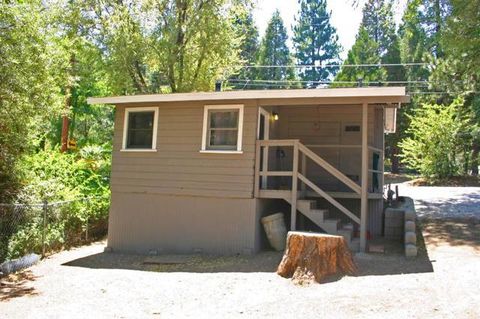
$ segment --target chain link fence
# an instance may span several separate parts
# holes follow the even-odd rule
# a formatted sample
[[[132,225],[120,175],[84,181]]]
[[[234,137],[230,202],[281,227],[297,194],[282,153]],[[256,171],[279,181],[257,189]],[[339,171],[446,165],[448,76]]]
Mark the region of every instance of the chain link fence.
[[[0,262],[20,257],[30,253],[36,253],[44,256],[48,254],[71,246],[89,242],[104,236],[107,232],[108,200],[104,197],[90,197],[64,201],[33,203],[0,204]]]

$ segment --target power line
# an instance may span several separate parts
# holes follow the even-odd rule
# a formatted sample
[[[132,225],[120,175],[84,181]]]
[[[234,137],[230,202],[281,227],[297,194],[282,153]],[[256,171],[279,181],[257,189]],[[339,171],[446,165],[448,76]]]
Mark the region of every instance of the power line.
[[[247,82],[262,83],[266,82],[267,83],[297,83],[318,84],[358,84],[360,81],[317,81],[295,80],[274,80],[252,79],[229,79],[228,82],[238,82],[242,83]],[[364,84],[368,83],[387,84],[425,84],[436,83],[429,81],[365,81]]]
[[[298,65],[300,64],[292,65],[240,65],[236,67],[243,68],[331,68],[354,67],[387,67],[402,66],[406,67],[415,66],[429,66],[434,64],[429,63],[419,62],[414,62],[410,63],[388,63],[366,64],[336,64],[314,65]]]

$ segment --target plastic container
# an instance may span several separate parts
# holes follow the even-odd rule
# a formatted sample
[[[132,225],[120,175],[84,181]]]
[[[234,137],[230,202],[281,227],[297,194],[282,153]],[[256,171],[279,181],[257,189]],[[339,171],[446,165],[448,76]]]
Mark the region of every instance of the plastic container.
[[[265,230],[268,239],[270,244],[275,250],[280,251],[284,251],[286,243],[287,230],[285,225],[283,213],[275,213],[277,214],[270,215],[262,218],[261,221]]]

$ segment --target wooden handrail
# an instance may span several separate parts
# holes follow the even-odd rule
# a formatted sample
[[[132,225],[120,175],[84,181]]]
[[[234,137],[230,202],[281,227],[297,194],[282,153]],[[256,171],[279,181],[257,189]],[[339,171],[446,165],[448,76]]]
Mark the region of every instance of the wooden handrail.
[[[299,140],[297,139],[292,139],[288,140],[257,140],[257,144],[258,144],[261,146],[293,146],[297,143],[299,143]]]
[[[274,177],[276,176],[278,177],[293,176],[293,172],[291,171],[260,171],[259,174],[261,176],[270,176]]]
[[[327,193],[321,189],[303,175],[299,173],[298,178],[304,183],[320,195],[332,204],[349,217],[358,224],[360,224],[360,219],[337,201]]]
[[[295,231],[296,225],[295,226],[298,191],[298,178],[302,183],[302,191],[306,192],[305,185],[309,187],[341,211],[355,222],[360,224],[360,219],[331,196],[316,185],[305,176],[306,164],[305,157],[309,158],[336,178],[353,190],[357,194],[361,195],[361,187],[336,168],[330,164],[296,139],[290,140],[257,140],[256,145],[255,174],[255,187],[254,191],[255,197],[258,197],[260,186],[259,180],[261,176],[292,176],[292,182],[291,197],[289,201],[291,205],[291,228]],[[282,146],[293,147],[293,159],[292,171],[267,171],[260,171],[260,154],[262,147],[271,147],[273,146]],[[299,155],[303,156],[299,164]]]
[[[315,153],[303,145],[304,144],[299,143],[299,150],[324,169],[342,182],[349,187],[358,194],[362,193],[361,192],[361,187],[337,169],[323,159]]]

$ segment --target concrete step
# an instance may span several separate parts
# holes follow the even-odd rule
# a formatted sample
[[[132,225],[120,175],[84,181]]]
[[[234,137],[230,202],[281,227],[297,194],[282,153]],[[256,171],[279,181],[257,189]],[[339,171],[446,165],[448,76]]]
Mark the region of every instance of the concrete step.
[[[323,220],[328,218],[328,210],[324,209],[312,209],[309,211],[313,214],[318,215],[316,216],[321,216]]]
[[[323,223],[319,224],[320,227],[325,231],[330,234],[337,234],[338,229],[341,221],[340,219],[324,219]]]
[[[301,211],[304,210],[316,209],[316,201],[314,200],[308,200],[300,199],[298,200],[297,201],[297,209]]]

